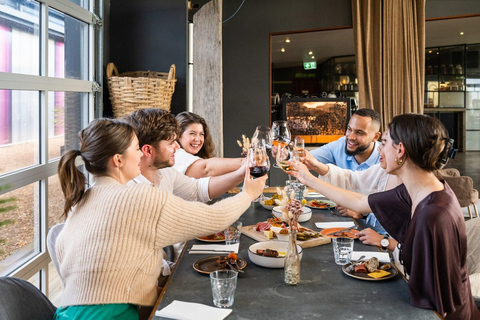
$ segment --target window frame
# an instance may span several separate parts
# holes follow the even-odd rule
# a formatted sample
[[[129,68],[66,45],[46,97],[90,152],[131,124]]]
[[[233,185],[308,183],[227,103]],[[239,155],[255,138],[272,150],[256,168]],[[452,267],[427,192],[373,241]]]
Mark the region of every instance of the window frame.
[[[40,278],[39,289],[48,296],[48,265],[51,259],[47,251],[46,244],[48,230],[48,178],[57,174],[57,166],[60,158],[48,159],[48,145],[49,141],[48,132],[48,93],[57,91],[70,92],[79,92],[88,94],[88,101],[86,109],[83,105],[81,110],[82,116],[81,128],[85,127],[96,116],[101,116],[103,108],[102,101],[102,64],[101,41],[103,41],[103,28],[102,20],[98,17],[103,11],[103,0],[89,0],[89,10],[82,7],[68,0],[33,0],[39,3],[40,9],[40,23],[39,27],[40,47],[40,75],[34,75],[0,72],[0,90],[27,90],[40,92],[39,143],[39,163],[25,168],[6,173],[0,176],[0,185],[5,188],[0,191],[0,195],[5,194],[19,188],[38,182],[39,197],[37,234],[40,252],[24,262],[16,262],[0,272],[0,276],[13,276],[27,280],[39,272]],[[88,80],[48,77],[48,62],[49,12],[50,8],[57,10],[88,25]],[[80,166],[84,163],[78,158],[76,165]]]

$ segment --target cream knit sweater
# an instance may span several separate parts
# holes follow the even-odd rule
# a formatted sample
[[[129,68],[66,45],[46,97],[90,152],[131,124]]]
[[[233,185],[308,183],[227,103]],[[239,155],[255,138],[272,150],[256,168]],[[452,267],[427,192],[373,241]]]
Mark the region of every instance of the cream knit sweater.
[[[222,230],[236,220],[250,205],[249,196],[244,192],[211,205],[195,202],[189,202],[146,184],[138,184],[131,186],[122,185],[110,177],[98,177],[95,185],[86,192],[84,200],[72,209],[62,231],[57,238],[56,250],[61,272],[65,280],[65,287],[63,292],[61,306],[94,304],[127,303],[150,306],[156,302],[156,281],[161,269],[163,247],[199,236],[214,233]]]

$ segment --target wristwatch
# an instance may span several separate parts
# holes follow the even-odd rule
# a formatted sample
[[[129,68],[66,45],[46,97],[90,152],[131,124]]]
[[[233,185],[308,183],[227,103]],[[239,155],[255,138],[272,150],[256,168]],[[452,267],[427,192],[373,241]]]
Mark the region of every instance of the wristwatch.
[[[361,213],[362,219],[366,219],[368,217],[369,213]]]
[[[387,251],[388,247],[389,243],[390,244],[389,238],[386,234],[383,239],[382,239],[380,243],[383,251]]]

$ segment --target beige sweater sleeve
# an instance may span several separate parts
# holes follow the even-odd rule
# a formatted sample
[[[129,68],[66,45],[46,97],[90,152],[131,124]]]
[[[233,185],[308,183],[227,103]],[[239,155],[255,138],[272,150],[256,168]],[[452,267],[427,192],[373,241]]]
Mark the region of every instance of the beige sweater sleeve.
[[[164,192],[154,188],[148,190],[153,193],[151,196],[144,194],[141,200],[144,210],[151,210],[156,213],[157,245],[161,247],[183,241],[189,240],[195,237],[215,233],[221,231],[239,218],[249,207],[251,203],[249,196],[243,192],[210,205],[199,202],[186,201],[172,194]]]

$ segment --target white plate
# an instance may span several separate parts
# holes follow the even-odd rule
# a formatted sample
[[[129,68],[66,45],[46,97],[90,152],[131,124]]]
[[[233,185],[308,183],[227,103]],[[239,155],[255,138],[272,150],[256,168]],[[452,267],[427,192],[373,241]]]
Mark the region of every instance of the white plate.
[[[312,215],[312,211],[311,209],[304,206],[303,209],[302,207],[303,212],[299,217],[298,222],[304,222],[309,221]],[[272,213],[278,218],[282,219],[283,215],[281,211],[280,210],[280,206],[278,206],[273,208]]]
[[[338,205],[334,202],[329,200],[317,200],[318,202],[327,203],[329,206],[322,208],[311,206],[310,206],[307,201],[306,207],[319,210],[327,210],[335,208]]]
[[[253,263],[263,267],[272,268],[284,268],[285,257],[268,257],[257,255],[256,252],[257,249],[270,249],[275,250],[286,253],[287,252],[288,242],[278,241],[268,241],[266,242],[259,242],[254,244],[249,247],[248,254],[249,258]],[[301,261],[303,254],[303,249],[297,244],[297,248],[299,255]]]
[[[259,202],[263,208],[268,209],[266,210],[271,210],[277,205],[273,206],[265,205],[264,201],[259,201]],[[272,198],[270,198],[265,198],[265,200],[268,200]]]

